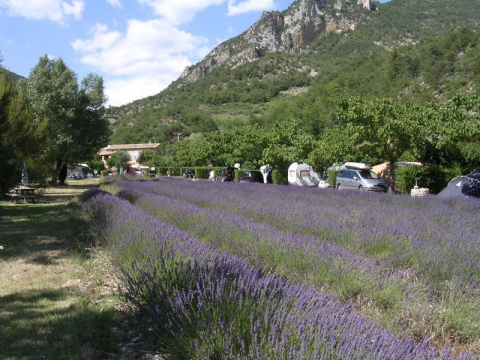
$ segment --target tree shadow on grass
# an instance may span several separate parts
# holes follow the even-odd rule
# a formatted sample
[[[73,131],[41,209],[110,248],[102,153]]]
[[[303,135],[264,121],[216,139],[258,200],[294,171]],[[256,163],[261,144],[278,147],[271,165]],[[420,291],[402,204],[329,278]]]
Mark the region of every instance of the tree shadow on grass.
[[[61,259],[70,256],[70,251],[74,248],[76,234],[81,226],[81,221],[69,218],[69,204],[49,204],[45,205],[31,204],[19,205],[21,206],[0,204],[0,244],[3,248],[0,253],[0,258],[4,260],[20,257],[31,260],[38,264],[50,265]]]
[[[0,297],[0,359],[105,359],[114,356],[116,350],[115,329],[118,324],[118,319],[112,307],[108,309],[96,308],[78,301],[72,302],[75,296],[70,289],[63,288],[52,290],[44,290],[40,289],[16,293]]]

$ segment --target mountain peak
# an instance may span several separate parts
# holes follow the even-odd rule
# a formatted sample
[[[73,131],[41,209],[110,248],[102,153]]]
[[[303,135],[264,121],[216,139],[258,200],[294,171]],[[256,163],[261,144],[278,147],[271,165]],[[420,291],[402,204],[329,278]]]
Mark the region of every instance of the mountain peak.
[[[186,68],[180,77],[182,83],[194,82],[217,66],[226,65],[233,68],[242,64],[254,61],[267,53],[280,52],[293,53],[308,45],[318,37],[332,31],[339,33],[355,29],[365,11],[370,12],[375,10],[375,4],[370,0],[338,0],[334,2],[327,0],[297,0],[286,10],[281,12],[275,11],[264,11],[259,19],[245,32],[235,38],[226,41],[214,48],[200,63]]]

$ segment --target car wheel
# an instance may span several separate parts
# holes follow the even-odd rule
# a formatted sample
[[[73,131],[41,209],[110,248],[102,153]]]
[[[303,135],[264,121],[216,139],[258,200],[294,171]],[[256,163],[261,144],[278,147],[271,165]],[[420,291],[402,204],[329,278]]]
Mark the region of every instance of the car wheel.
[[[338,184],[337,187],[338,190],[343,190],[343,188],[341,184]]]
[[[361,191],[364,191],[365,190],[363,186],[359,186],[359,188],[357,188]]]

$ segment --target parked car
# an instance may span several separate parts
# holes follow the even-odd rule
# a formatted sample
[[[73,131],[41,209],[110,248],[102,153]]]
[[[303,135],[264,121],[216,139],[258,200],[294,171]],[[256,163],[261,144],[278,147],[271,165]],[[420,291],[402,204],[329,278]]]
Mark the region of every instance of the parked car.
[[[243,173],[239,180],[240,183],[250,182],[251,183],[256,182],[260,183],[264,183],[264,179],[263,175],[261,171],[247,171]]]
[[[70,173],[67,177],[67,178],[77,180],[81,180],[85,178],[83,174],[79,172],[74,172]]]
[[[345,189],[354,189],[372,191],[383,192],[387,192],[388,186],[384,179],[383,179],[378,175],[374,172],[368,169],[355,169],[351,168],[342,170],[338,174],[336,180],[336,188],[340,190]]]
[[[183,175],[184,178],[194,178],[195,176],[195,171],[192,169],[186,169]]]
[[[216,181],[229,182],[230,182],[234,181],[235,177],[234,175],[235,173],[235,168],[233,167],[222,167],[217,173],[216,177]]]

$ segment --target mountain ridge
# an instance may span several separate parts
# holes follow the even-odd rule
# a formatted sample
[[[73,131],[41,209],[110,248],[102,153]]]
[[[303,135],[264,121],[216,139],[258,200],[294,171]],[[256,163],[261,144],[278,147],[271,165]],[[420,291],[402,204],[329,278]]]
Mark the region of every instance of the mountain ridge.
[[[273,12],[264,11],[260,18],[246,31],[235,38],[222,43],[213,49],[200,63],[186,68],[179,78],[185,83],[193,82],[210,71],[214,67],[224,65],[234,68],[239,65],[256,60],[264,53],[281,52],[294,53],[304,46],[308,46],[312,41],[323,34],[333,31],[339,33],[354,29],[359,20],[354,17],[349,17],[354,9],[359,10],[363,8],[369,11],[373,11],[377,8],[371,0],[338,0],[332,5],[325,0],[297,0],[286,10],[282,12],[273,11]],[[239,44],[233,45],[234,41]]]

